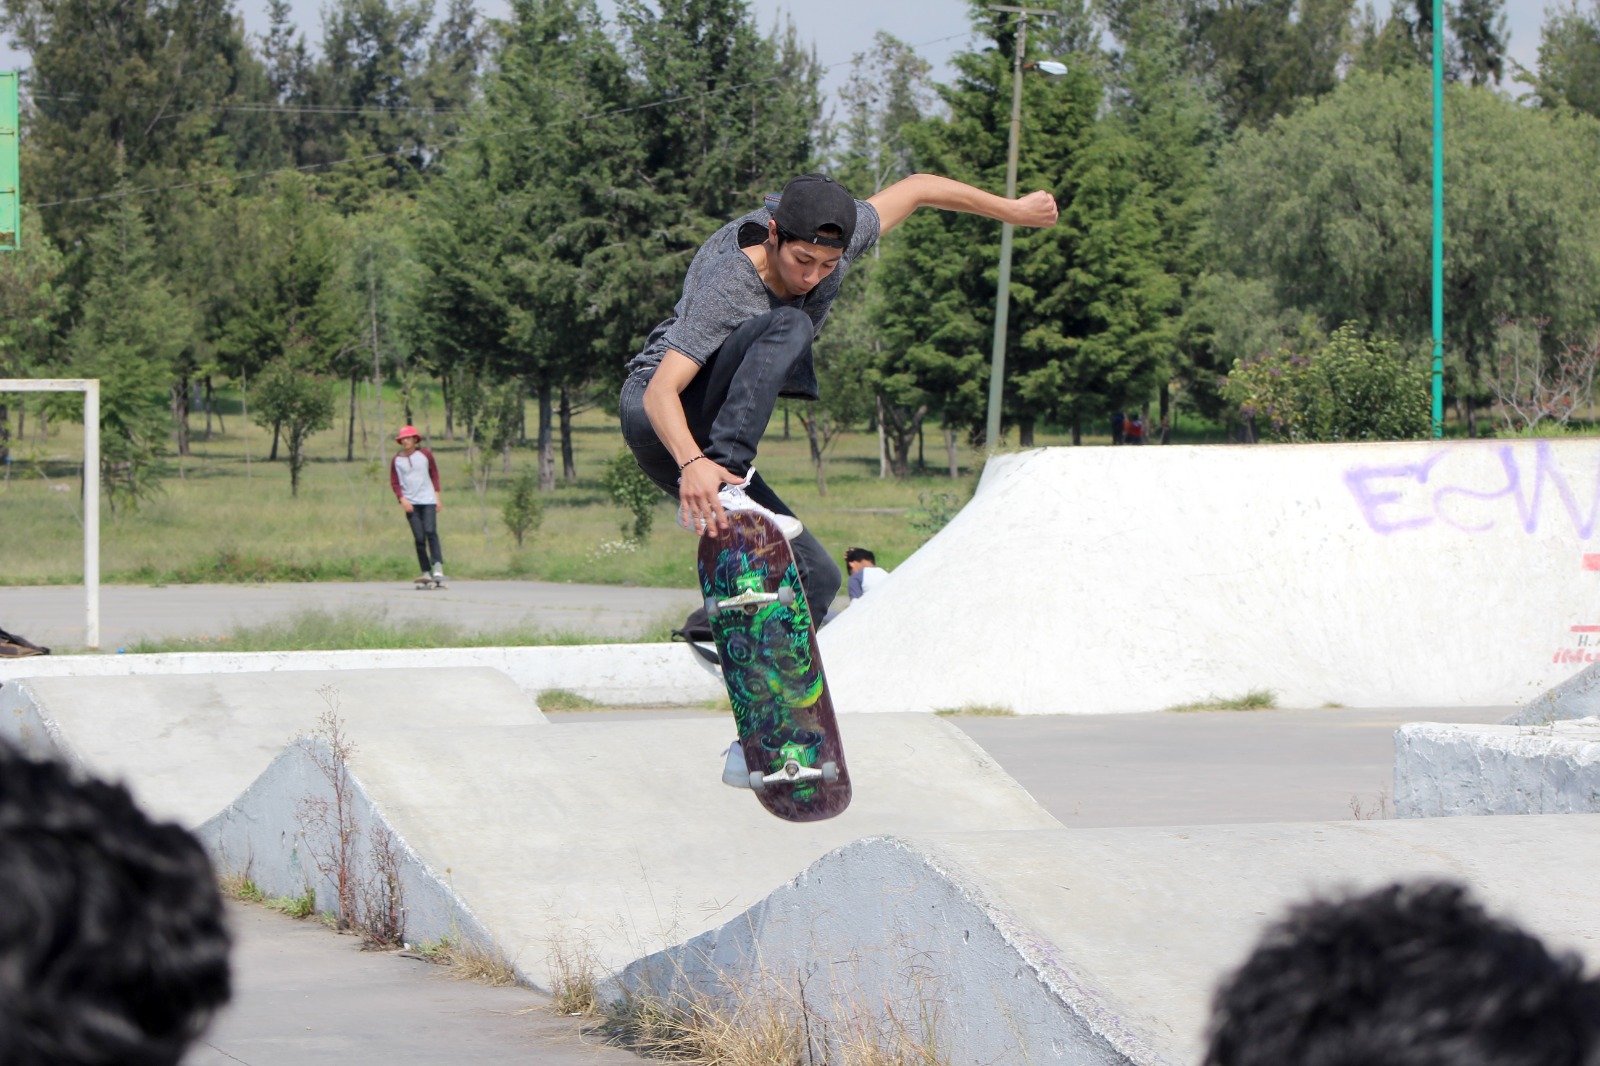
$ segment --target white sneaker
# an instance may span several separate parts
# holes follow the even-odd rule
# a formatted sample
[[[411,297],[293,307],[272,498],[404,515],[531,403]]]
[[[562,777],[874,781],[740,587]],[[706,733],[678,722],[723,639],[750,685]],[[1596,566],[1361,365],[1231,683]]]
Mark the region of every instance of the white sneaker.
[[[755,474],[755,468],[751,467],[745,479],[739,483],[724,485],[719,492],[719,498],[724,510],[731,513],[741,511],[761,514],[773,520],[786,540],[792,540],[803,531],[803,524],[795,517],[776,513],[750,498],[744,488],[749,485]]]
[[[750,498],[745,491],[756,473],[752,466],[742,482],[722,485],[718,497],[724,511],[731,513],[741,511],[761,514],[773,520],[786,540],[792,540],[805,529],[799,519],[774,512]],[[678,524],[687,531],[700,536],[706,531],[697,521],[692,522],[681,505],[677,517]]]
[[[725,753],[726,759],[722,780],[725,785],[738,788],[750,788],[749,776],[740,740],[736,737]]]

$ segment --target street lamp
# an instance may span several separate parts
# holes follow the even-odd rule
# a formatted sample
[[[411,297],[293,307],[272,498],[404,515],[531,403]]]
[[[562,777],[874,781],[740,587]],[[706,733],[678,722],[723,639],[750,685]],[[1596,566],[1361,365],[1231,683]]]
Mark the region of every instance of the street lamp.
[[[1003,389],[1004,359],[1009,308],[1009,292],[1014,226],[1008,222],[1002,224],[1002,230],[985,441],[986,449],[991,452],[997,447],[1000,436],[1000,412]],[[1058,13],[1051,10],[1002,5],[989,5],[988,10],[1015,13],[1018,17],[1018,29],[1014,52],[1013,88],[1006,179],[1006,199],[1015,200],[1016,193],[1022,89],[1021,77],[1024,70],[1035,68],[1053,76],[1067,73],[1066,64],[1047,60],[1023,65],[1028,15],[1048,16]]]

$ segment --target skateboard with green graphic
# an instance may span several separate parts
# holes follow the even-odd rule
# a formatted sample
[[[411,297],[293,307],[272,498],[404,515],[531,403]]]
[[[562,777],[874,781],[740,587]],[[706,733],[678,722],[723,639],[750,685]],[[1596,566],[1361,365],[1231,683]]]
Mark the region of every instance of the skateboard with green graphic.
[[[851,785],[811,616],[789,545],[771,519],[746,511],[727,514],[728,527],[720,535],[701,537],[698,564],[705,605],[749,774],[749,783],[764,808],[781,819],[800,822],[828,819],[841,813],[851,801]]]

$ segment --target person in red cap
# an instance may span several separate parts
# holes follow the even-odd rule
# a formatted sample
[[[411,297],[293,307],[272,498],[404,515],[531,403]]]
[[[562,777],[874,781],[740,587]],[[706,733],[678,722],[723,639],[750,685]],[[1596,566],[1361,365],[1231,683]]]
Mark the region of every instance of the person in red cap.
[[[923,206],[977,215],[1021,226],[1054,226],[1059,211],[1052,193],[1042,190],[1011,200],[935,174],[914,174],[860,201],[826,174],[807,174],[790,181],[776,200],[725,225],[701,246],[687,270],[680,300],[630,363],[619,401],[623,436],[643,473],[680,504],[678,523],[694,534],[715,536],[724,526],[728,511],[753,510],[773,518],[789,540],[814,622],[819,625],[841,584],[839,565],[755,471],[756,449],[780,397],[819,399],[811,348],[851,263],[869,251],[883,235]]]
[[[442,508],[438,467],[432,453],[421,446],[421,438],[415,426],[406,425],[398,431],[396,438],[401,450],[391,461],[390,478],[392,488],[405,513],[413,533],[421,574],[416,582],[443,585],[444,578],[441,546],[437,530],[437,514]]]

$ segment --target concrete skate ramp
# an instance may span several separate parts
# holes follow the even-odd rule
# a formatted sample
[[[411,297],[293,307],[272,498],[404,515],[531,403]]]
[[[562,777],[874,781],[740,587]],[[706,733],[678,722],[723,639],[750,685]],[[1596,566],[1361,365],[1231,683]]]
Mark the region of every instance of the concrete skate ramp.
[[[892,1047],[896,1033],[935,1018],[935,1044],[951,1063],[1035,1062],[1173,1064],[1199,1062],[1210,998],[1219,978],[1242,961],[1264,926],[1311,893],[1373,887],[1401,878],[1440,876],[1471,884],[1490,909],[1521,921],[1552,944],[1600,964],[1600,915],[1592,905],[1594,868],[1600,861],[1600,815],[939,835],[903,840],[864,840],[832,853],[747,913],[684,945],[639,961],[606,989],[697,990],[729,1002],[771,995],[793,1010],[801,980],[814,1034]]]
[[[1502,724],[1525,726],[1546,726],[1554,722],[1600,716],[1600,661],[1586,666],[1558,685],[1534,698],[1515,713],[1502,720]],[[1595,651],[1600,651],[1600,635],[1591,640]]]
[[[54,677],[7,680],[0,689],[0,732],[34,755],[58,755],[98,775],[125,781],[141,804],[154,815],[196,827],[233,801],[296,737],[316,733],[321,715],[332,707],[357,742],[386,734],[405,735],[420,747],[442,732],[468,726],[546,725],[534,703],[507,677],[496,670],[443,668],[290,672],[244,674],[86,678]]]
[[[364,840],[388,830],[404,854],[398,879],[406,886],[407,934],[414,942],[483,934],[498,944],[526,979],[548,988],[552,946],[587,955],[607,971],[730,920],[831,850],[863,836],[953,829],[990,833],[1060,826],[961,731],[932,716],[858,715],[842,724],[856,792],[852,806],[835,820],[798,825],[781,822],[764,812],[747,792],[720,784],[721,753],[732,737],[725,719],[570,724],[538,729],[467,725],[429,732],[349,730],[358,750],[350,761]],[[309,879],[306,856],[326,849],[303,824],[304,799],[326,797],[325,782],[299,747],[289,750],[230,807],[200,831],[227,869],[250,865],[252,879],[270,894],[300,894]],[[318,904],[333,897],[320,887]]]
[[[843,713],[1002,705],[1020,713],[1097,713],[1143,711],[1270,688],[1283,706],[1515,705],[1527,702],[1600,654],[1600,549],[1591,544],[1600,498],[1600,441],[1529,441],[1494,443],[1045,449],[996,458],[987,466],[975,497],[938,535],[818,635],[837,706]]]

